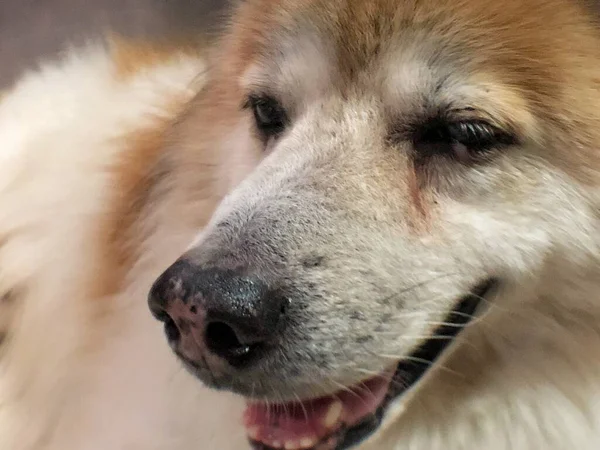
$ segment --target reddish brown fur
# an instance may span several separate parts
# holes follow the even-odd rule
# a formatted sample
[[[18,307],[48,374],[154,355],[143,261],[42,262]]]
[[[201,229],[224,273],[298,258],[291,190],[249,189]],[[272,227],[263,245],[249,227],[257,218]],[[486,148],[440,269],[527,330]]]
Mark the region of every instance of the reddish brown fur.
[[[590,77],[600,82],[582,55],[586,52],[600,54],[600,49],[585,48],[595,41],[589,38],[596,32],[591,23],[584,23],[578,4],[561,0],[542,0],[497,2],[489,0],[408,0],[400,2],[396,0],[248,0],[240,6],[233,26],[214,49],[211,81],[182,118],[178,127],[179,137],[189,142],[198,142],[198,153],[177,155],[184,164],[203,162],[210,167],[216,161],[210,150],[202,147],[202,142],[218,141],[240,117],[240,106],[244,96],[237,80],[259,56],[261,51],[281,28],[299,16],[307,16],[337,42],[339,68],[346,82],[352,80],[377,52],[383,39],[414,24],[431,28],[431,32],[451,52],[465,46],[473,48],[478,56],[464,61],[466,71],[487,74],[525,96],[535,116],[544,119],[543,133],[552,134],[555,142],[564,129],[579,130],[577,142],[564,143],[591,162],[600,158],[592,143],[599,141],[598,132],[584,125],[592,120],[599,121],[597,105],[589,105],[587,93],[580,86],[589,86]],[[100,281],[102,293],[115,292],[139,251],[140,237],[134,230],[136,223],[142,216],[143,199],[153,183],[150,172],[164,148],[164,132],[171,124],[159,121],[155,129],[138,130],[123,138],[132,144],[116,170],[115,192],[119,193],[112,204],[101,242],[108,242],[105,252],[108,259],[106,274]],[[119,75],[123,81],[145,67],[163,62],[172,55],[165,47],[153,48],[121,45],[115,54]],[[556,30],[568,28],[581,37],[577,50],[571,43],[556,38]],[[419,193],[411,189],[414,202],[421,215],[428,215]],[[184,187],[196,192],[207,188],[198,182],[182,180]],[[598,183],[571,167],[565,159],[564,169],[589,182]],[[463,21],[459,29],[452,22],[458,18]],[[575,117],[572,111],[581,111],[586,113]],[[537,10],[535,15],[528,14],[531,9]],[[203,122],[211,123],[209,127],[202,127]],[[550,155],[560,161],[560,155]]]
[[[123,138],[128,142],[128,149],[124,156],[113,168],[115,195],[111,203],[109,211],[102,224],[100,233],[102,246],[99,250],[104,256],[105,263],[101,266],[104,270],[96,277],[97,285],[95,291],[97,296],[103,297],[118,292],[123,286],[123,280],[140,252],[135,243],[139,243],[145,237],[138,234],[137,222],[142,218],[142,213],[147,197],[152,189],[152,168],[157,161],[164,142],[164,134],[168,124],[157,120],[155,128],[134,131]]]
[[[100,225],[99,237],[101,261],[99,274],[95,279],[94,298],[106,296],[118,292],[123,286],[124,278],[139,255],[140,245],[146,236],[140,234],[139,223],[143,218],[143,211],[153,187],[155,179],[153,175],[165,145],[166,134],[172,123],[185,106],[185,99],[171,98],[166,108],[171,113],[152,119],[152,125],[144,128],[131,130],[119,139],[127,145],[121,157],[111,168],[113,180],[113,198],[107,208],[107,213]],[[126,83],[143,71],[157,65],[166,63],[179,55],[185,54],[192,55],[200,50],[190,44],[184,47],[161,44],[136,43],[112,36],[111,41],[112,54],[118,81]]]
[[[375,54],[387,37],[416,25],[426,27],[448,52],[461,54],[464,47],[474,49],[464,61],[464,70],[473,74],[485,74],[496,82],[504,84],[525,98],[532,113],[543,121],[542,138],[548,137],[548,142],[556,142],[566,131],[578,134],[578,142],[565,143],[593,165],[599,157],[593,146],[598,132],[584,133],[585,125],[599,116],[598,107],[590,103],[584,87],[597,80],[597,72],[584,55],[597,53],[600,62],[600,49],[593,47],[598,30],[594,24],[581,18],[589,17],[576,2],[561,0],[545,0],[497,2],[488,0],[468,1],[422,0],[376,0],[367,2],[362,0],[249,0],[241,6],[231,33],[223,42],[220,52],[228,62],[228,76],[239,77],[250,63],[258,57],[262,48],[277,37],[294,18],[303,16],[323,30],[325,38],[334,40],[340,77],[346,87]],[[575,48],[572,42],[558,38],[556,29],[581,36]],[[573,168],[565,160],[565,169],[578,178],[594,184],[587,174]],[[521,112],[523,104],[513,104],[514,113]],[[547,156],[560,160],[560,150]],[[573,117],[575,111],[586,112],[580,117]],[[506,121],[511,122],[511,114],[507,114]],[[461,27],[456,26],[456,20],[461,20]],[[529,13],[534,8],[535,16]],[[511,99],[506,99],[510,108]]]
[[[197,133],[196,123],[209,123],[210,127],[201,131],[202,135],[194,138],[198,143],[215,141],[223,136],[232,119],[239,113],[238,88],[230,74],[231,59],[223,59],[215,69],[223,75],[214,78],[223,81],[211,84],[194,103],[194,108],[187,107],[185,99],[169,99],[168,114],[163,110],[164,116],[154,118],[151,126],[130,131],[119,139],[127,144],[121,158],[112,166],[114,197],[107,207],[107,213],[100,226],[99,237],[101,261],[99,272],[95,279],[94,298],[107,296],[119,292],[127,275],[140,254],[142,244],[147,237],[142,231],[141,223],[146,217],[147,208],[151,206],[151,193],[157,181],[156,172],[162,158],[169,149],[169,139],[184,139],[188,133]],[[177,55],[198,52],[198,48],[190,44],[182,50],[177,46],[175,52],[169,44],[140,44],[116,38],[112,40],[114,60],[118,78],[122,82],[127,82],[142,71],[170,61]],[[188,156],[193,160],[193,168],[206,167],[205,173],[198,173],[183,189],[189,197],[200,196],[220,198],[222,193],[213,192],[215,159],[214,149],[210,146]],[[198,219],[199,228],[209,217],[210,211],[203,211]],[[199,107],[199,104],[211,104],[214,108]],[[185,126],[189,123],[194,125],[189,128]]]

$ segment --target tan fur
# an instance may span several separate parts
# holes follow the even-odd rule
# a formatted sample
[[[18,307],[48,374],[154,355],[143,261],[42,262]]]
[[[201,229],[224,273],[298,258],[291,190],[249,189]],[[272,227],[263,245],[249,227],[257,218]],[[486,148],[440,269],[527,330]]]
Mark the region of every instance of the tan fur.
[[[152,70],[153,67],[176,60],[183,55],[198,55],[206,44],[183,39],[179,42],[172,40],[163,42],[155,41],[149,42],[141,40],[139,41],[130,40],[119,35],[113,34],[107,39],[114,64],[117,79],[126,82],[132,78],[147,70]]]
[[[99,232],[98,241],[102,246],[101,252],[106,253],[105,276],[99,275],[97,279],[99,286],[99,296],[104,297],[115,293],[122,288],[126,273],[139,255],[139,248],[135,248],[134,240],[141,231],[136,229],[136,223],[141,219],[138,205],[142,205],[146,202],[152,182],[152,161],[157,161],[158,153],[164,141],[164,134],[169,123],[155,125],[147,130],[136,131],[124,137],[128,149],[125,154],[127,161],[119,161],[115,166],[115,198],[112,206],[107,213],[104,229]]]
[[[125,147],[121,158],[114,162],[112,170],[114,179],[114,199],[108,203],[97,241],[100,245],[99,254],[105,254],[103,268],[96,280],[98,284],[97,297],[105,298],[118,292],[123,286],[126,276],[140,254],[140,244],[144,239],[144,232],[137,224],[144,219],[141,212],[147,203],[158,168],[160,153],[166,144],[168,130],[175,118],[183,109],[186,101],[184,97],[168,99],[172,105],[165,108],[164,115],[157,117],[143,129],[136,129],[119,138]],[[158,66],[175,62],[181,56],[199,57],[202,47],[197,44],[178,45],[172,42],[167,43],[130,41],[114,34],[110,39],[110,56],[113,62],[117,80],[124,83]]]

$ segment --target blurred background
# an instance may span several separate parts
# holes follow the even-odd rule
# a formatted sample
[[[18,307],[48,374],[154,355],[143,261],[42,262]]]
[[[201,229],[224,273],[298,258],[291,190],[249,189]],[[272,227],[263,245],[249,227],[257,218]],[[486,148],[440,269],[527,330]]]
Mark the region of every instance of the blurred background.
[[[9,86],[25,69],[33,67],[40,58],[53,56],[68,44],[78,44],[101,35],[103,31],[110,29],[128,36],[149,37],[184,33],[188,31],[200,33],[213,30],[221,22],[228,0],[0,0],[0,90]]]
[[[10,85],[23,70],[33,66],[42,57],[51,57],[68,43],[78,44],[99,35],[105,30],[110,29],[129,36],[159,36],[192,32],[206,32],[218,27],[231,0],[0,0],[0,91]],[[600,11],[600,0],[573,0],[585,2],[594,10]]]

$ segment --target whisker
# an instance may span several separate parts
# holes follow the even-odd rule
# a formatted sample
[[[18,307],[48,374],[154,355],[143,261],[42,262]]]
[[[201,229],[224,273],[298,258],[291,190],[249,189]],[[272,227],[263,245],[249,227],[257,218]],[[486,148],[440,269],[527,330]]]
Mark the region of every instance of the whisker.
[[[426,321],[422,323],[426,325],[431,325],[450,328],[457,328],[459,329],[464,328],[468,325],[463,324],[459,324],[451,322],[441,321]]]
[[[309,416],[304,404],[301,400],[297,393],[294,392],[294,395],[301,407],[302,408],[305,420],[305,423],[308,423],[309,419]]]
[[[440,275],[424,281],[418,282],[393,294],[388,297],[384,297],[381,301],[386,302],[392,300],[394,297],[405,294],[424,286],[428,284],[439,280],[445,278],[456,275],[458,275],[458,272],[454,272],[450,273],[443,273]]]
[[[435,361],[431,361],[426,359],[412,356],[407,356],[400,358],[396,356],[391,355],[379,354],[380,357],[388,359],[397,360],[412,361],[420,364],[424,364],[430,367],[436,364],[442,369],[454,375],[461,376],[461,374],[449,368],[442,364]]]
[[[346,392],[351,394],[360,399],[361,398],[359,394],[353,391],[350,387],[346,386],[341,383],[338,382],[332,378],[331,379],[330,377],[328,381],[334,384],[340,388],[339,391],[342,392]]]
[[[365,406],[369,406],[368,402],[367,402],[365,397],[368,396],[372,397],[374,399],[376,398],[375,394],[365,385],[365,381],[363,381],[359,384],[355,385],[351,388],[345,386],[344,391],[350,393],[359,399]],[[381,373],[370,371],[366,371],[369,377],[380,376]],[[367,394],[362,396],[361,396],[357,391]],[[336,382],[335,384],[342,385]],[[354,369],[358,371],[360,369]]]

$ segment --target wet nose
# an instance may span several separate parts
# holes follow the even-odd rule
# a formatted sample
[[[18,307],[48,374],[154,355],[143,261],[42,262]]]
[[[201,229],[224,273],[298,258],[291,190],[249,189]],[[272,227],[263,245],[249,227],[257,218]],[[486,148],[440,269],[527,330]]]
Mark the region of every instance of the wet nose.
[[[248,275],[243,271],[215,268],[200,268],[182,258],[165,271],[154,284],[149,295],[149,306],[154,316],[165,324],[165,329],[169,343],[188,359],[194,361],[203,358],[208,352],[226,361],[233,366],[240,366],[261,354],[261,347],[273,339],[278,331],[287,300],[270,289],[267,283],[256,276]]]

